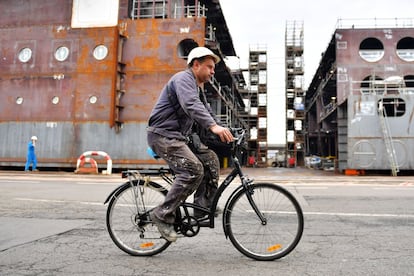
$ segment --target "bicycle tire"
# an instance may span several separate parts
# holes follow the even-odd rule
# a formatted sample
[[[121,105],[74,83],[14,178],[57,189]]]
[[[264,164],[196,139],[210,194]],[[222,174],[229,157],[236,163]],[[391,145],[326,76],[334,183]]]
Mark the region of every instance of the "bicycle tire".
[[[278,259],[283,257],[290,253],[297,245],[302,237],[304,224],[303,212],[298,202],[290,192],[280,186],[270,183],[256,183],[249,186],[253,200],[267,221],[263,225],[262,222],[253,209],[246,195],[245,189],[241,189],[232,196],[229,200],[224,220],[226,232],[235,248],[246,256],[256,260],[267,261]]]
[[[106,219],[107,229],[112,240],[120,249],[129,254],[135,256],[151,256],[159,253],[165,250],[171,243],[163,238],[160,234],[155,224],[152,223],[148,214],[153,208],[163,201],[167,192],[161,185],[151,181],[146,183],[142,180],[134,180],[132,183],[128,182],[119,188],[112,197],[109,203],[107,210]]]

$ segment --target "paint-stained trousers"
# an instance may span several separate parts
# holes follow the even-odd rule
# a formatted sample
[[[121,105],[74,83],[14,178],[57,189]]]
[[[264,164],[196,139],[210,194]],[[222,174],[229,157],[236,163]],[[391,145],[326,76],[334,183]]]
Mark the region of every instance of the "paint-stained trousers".
[[[217,155],[211,150],[207,150],[202,153],[193,153],[185,141],[167,138],[150,132],[148,134],[148,144],[158,155],[166,161],[170,168],[175,174],[176,177],[172,186],[165,198],[164,202],[154,209],[154,214],[160,219],[167,223],[174,223],[175,219],[175,212],[179,205],[183,201],[195,191],[194,198],[194,203],[203,207],[210,207],[215,192],[217,188],[219,177],[219,161]]]

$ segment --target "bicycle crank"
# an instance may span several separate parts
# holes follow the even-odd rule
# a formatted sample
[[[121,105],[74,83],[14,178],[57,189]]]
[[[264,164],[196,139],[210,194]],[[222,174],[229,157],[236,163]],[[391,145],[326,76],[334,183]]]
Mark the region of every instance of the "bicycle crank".
[[[180,229],[182,234],[187,237],[192,237],[196,236],[199,232],[200,230],[200,226],[196,218],[191,216],[187,216],[182,219]]]

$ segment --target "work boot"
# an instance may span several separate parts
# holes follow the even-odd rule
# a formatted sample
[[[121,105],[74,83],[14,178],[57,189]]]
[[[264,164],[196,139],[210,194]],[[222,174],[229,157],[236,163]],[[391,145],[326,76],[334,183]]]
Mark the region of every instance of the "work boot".
[[[177,234],[174,229],[174,226],[171,224],[166,223],[161,220],[152,212],[150,213],[150,217],[152,221],[157,227],[161,235],[167,240],[171,242],[175,242],[177,239]]]

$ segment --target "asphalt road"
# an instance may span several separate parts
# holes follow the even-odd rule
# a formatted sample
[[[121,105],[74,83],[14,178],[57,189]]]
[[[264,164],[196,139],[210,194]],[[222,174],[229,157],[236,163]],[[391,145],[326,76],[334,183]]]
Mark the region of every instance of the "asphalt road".
[[[413,236],[414,222],[414,176],[395,177],[387,176],[345,176],[327,172],[301,169],[269,168],[265,169],[246,169],[247,173],[257,181],[278,183],[287,188],[297,197],[303,209],[305,218],[305,229],[301,242],[291,254],[282,259],[269,262],[260,262],[252,260],[239,253],[224,236],[220,216],[214,229],[202,228],[199,234],[192,238],[181,238],[160,254],[152,257],[132,257],[118,249],[111,240],[106,230],[105,221],[106,206],[102,204],[109,192],[123,182],[119,175],[77,175],[70,173],[48,173],[26,174],[22,172],[0,171],[0,275],[243,275],[414,275],[414,240]]]

